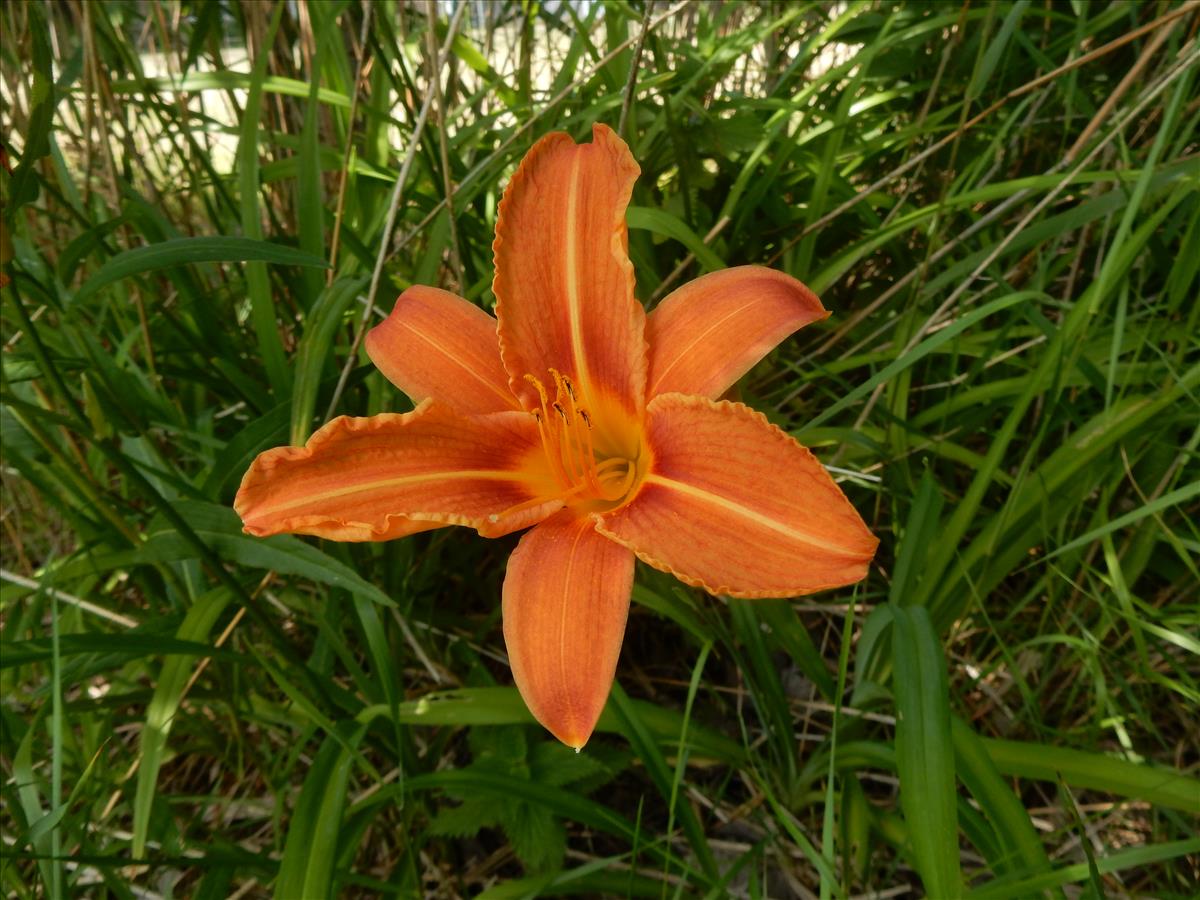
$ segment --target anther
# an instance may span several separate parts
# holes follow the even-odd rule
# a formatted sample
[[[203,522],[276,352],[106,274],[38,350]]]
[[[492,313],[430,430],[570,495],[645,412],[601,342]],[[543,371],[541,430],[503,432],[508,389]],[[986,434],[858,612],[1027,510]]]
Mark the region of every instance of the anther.
[[[530,374],[526,374],[524,377],[536,390],[539,396],[543,410],[545,409],[549,402],[545,388],[540,381]]]
[[[565,378],[559,371],[553,368],[548,369],[553,379],[557,392],[562,395]]]

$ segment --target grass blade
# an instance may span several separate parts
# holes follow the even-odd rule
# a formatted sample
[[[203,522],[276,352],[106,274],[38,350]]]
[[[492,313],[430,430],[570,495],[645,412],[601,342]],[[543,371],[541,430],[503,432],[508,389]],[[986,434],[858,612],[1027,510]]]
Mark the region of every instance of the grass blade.
[[[959,862],[954,753],[951,740],[948,689],[944,658],[929,617],[925,609],[892,607],[896,710],[896,765],[900,783],[901,806],[908,829],[917,869],[929,896],[953,897],[962,895],[962,878]]]
[[[262,108],[263,83],[266,77],[269,49],[273,44],[282,16],[283,6],[275,6],[262,44],[258,47],[242,117],[237,163],[243,237],[253,240],[261,240],[263,236],[259,204],[259,127]],[[246,268],[247,291],[251,302],[251,318],[257,338],[258,352],[276,398],[283,401],[290,394],[291,384],[277,323],[274,303],[265,264],[251,261]]]
[[[309,770],[291,819],[274,892],[277,900],[306,897],[326,897],[335,895],[334,875],[348,783],[353,757],[346,746],[358,746],[364,729],[360,726],[347,732],[340,741],[331,736],[324,741]]]
[[[139,764],[133,810],[132,856],[136,859],[144,857],[158,775],[164,760],[168,737],[190,675],[194,671],[195,661],[186,657],[176,656],[165,660],[152,699],[148,705],[139,745]],[[176,638],[181,642],[198,642],[206,639],[216,621],[231,599],[228,590],[219,588],[196,600],[176,632]]]
[[[256,239],[220,236],[177,238],[125,251],[110,259],[83,283],[75,295],[74,301],[79,304],[104,288],[122,279],[153,271],[195,263],[212,262],[243,262],[258,261],[280,265],[314,268],[327,268],[327,262],[320,257],[308,254],[287,246]]]
[[[984,742],[959,717],[952,717],[951,728],[958,777],[978,803],[1005,853],[994,869],[998,877],[1019,877],[1047,872],[1052,867],[1028,814],[1017,797],[1001,778]]]

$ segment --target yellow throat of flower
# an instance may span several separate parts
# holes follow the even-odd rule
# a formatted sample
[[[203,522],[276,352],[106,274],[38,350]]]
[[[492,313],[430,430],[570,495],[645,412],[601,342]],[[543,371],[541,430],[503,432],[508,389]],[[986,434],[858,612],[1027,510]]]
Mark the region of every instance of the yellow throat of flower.
[[[536,421],[547,466],[553,481],[546,494],[505,511],[502,516],[553,500],[561,500],[568,506],[587,512],[601,512],[617,507],[631,497],[644,475],[646,457],[640,448],[640,439],[631,443],[639,448],[632,457],[611,449],[621,444],[602,432],[597,434],[597,421],[582,404],[580,396],[570,377],[550,368],[554,390],[553,397],[539,378],[526,374],[525,379],[537,390],[541,407],[530,412]]]

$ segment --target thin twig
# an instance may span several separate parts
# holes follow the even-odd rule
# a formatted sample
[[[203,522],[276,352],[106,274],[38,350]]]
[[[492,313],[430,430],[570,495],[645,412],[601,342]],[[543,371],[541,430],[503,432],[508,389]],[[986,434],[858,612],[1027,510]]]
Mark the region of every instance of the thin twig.
[[[806,360],[819,356],[837,343],[858,324],[879,309],[921,273],[921,268],[913,268],[864,308],[856,312],[848,319],[826,340],[811,353],[806,356]],[[1034,192],[1027,188],[1018,191],[1006,198],[937,250],[930,256],[929,263],[933,264],[959,248],[963,242],[989,226],[1010,209],[1024,200]]]
[[[394,619],[401,629],[405,639],[409,646],[435,683],[440,685],[448,682],[446,675],[435,666],[423,649],[412,631],[406,618],[397,610],[393,608],[392,613]]]
[[[115,807],[123,792],[123,785],[128,782],[137,771],[143,758],[143,754],[139,753],[121,780],[121,786],[116,789],[110,797],[100,816],[100,820],[107,819]],[[184,699],[201,676],[211,661],[212,656],[206,656],[201,658],[198,664],[176,700],[176,709],[182,709]],[[220,649],[229,638],[248,610],[245,606],[241,606],[236,611],[231,620],[213,644],[214,649]],[[272,569],[263,577],[251,596],[256,598],[275,580],[276,572]]]
[[[669,288],[695,260],[695,255],[690,252],[658,286],[649,298],[652,303],[662,297]],[[722,230],[731,222],[731,217],[726,215],[721,217],[709,232],[703,237],[702,242],[706,246],[719,235]]]
[[[628,142],[629,138],[626,128],[636,88],[636,83],[645,41],[648,34],[650,17],[654,4],[654,0],[647,0],[646,6],[643,16],[641,28],[634,51],[620,116],[617,132]]]
[[[51,595],[59,601],[76,607],[84,611],[103,618],[127,628],[138,628],[139,622],[126,616],[113,612],[86,600],[53,588],[43,586],[38,582],[5,569],[0,568],[0,578],[11,583],[34,590],[40,590],[47,595]]]
[[[427,47],[430,84],[436,105],[440,159],[442,168],[444,193],[449,225],[450,260],[456,282],[456,289],[460,294],[465,288],[465,281],[459,248],[458,235],[453,202],[453,189],[449,167],[448,142],[446,127],[446,111],[441,86],[441,68],[435,29],[437,10],[435,0],[426,0],[427,14],[429,21],[427,32]]]
[[[1138,81],[1142,72],[1173,30],[1164,24],[1152,37],[1135,63],[1124,76],[1118,84],[1108,95],[1102,105],[1065,155],[1066,160],[1073,160],[1089,142],[1092,136],[1110,116],[1116,105],[1129,89]],[[1194,7],[1200,5],[1194,0],[1189,5]]]
[[[819,356],[839,341],[857,324],[880,308],[915,278],[922,270],[914,268],[864,308],[855,313],[806,358]],[[1033,189],[1025,188],[1011,195],[973,223],[964,231],[932,254],[928,262],[932,264],[957,248],[961,243],[992,223],[1011,208],[1033,194]],[[1104,119],[1111,113],[1112,104],[1106,102],[1060,161],[1046,171],[1046,175],[1053,174],[1069,165],[1084,145],[1082,139],[1093,134]],[[1170,32],[1169,28],[1163,28],[1146,48],[1132,70],[1108,98],[1114,102],[1124,94],[1134,80],[1128,76],[1139,73]]]
[[[1166,89],[1168,85],[1200,58],[1200,52],[1194,51],[1186,56],[1138,101],[1101,141],[1096,144],[1076,167],[1038,202],[1001,240],[982,262],[974,269],[916,332],[905,347],[904,352],[911,350],[927,333],[940,324],[942,319],[971,285],[1004,251],[1019,234],[1064,190],[1070,186],[1096,155],[1117,137],[1147,105]],[[1050,172],[1060,170],[1075,159],[1069,152]]]
[[[983,272],[987,270],[1009,245],[1062,191],[1066,189],[1103,149],[1119,135],[1149,103],[1159,96],[1170,84],[1200,58],[1200,53],[1194,52],[1186,56],[1139,100],[1113,127],[1111,131],[1089,151],[1076,167],[1036,204],[1005,236],[987,256],[959,285],[912,336],[899,355],[907,354],[932,330],[942,324],[941,320],[956,304],[958,300]],[[882,383],[875,388],[859,416],[855,428],[862,426],[885,387]],[[1061,168],[1068,161],[1066,155],[1051,171]]]
[[[360,33],[357,67],[348,122],[347,132],[341,167],[335,211],[334,224],[331,240],[330,262],[326,277],[327,285],[331,284],[335,275],[348,178],[349,164],[353,146],[354,126],[367,56],[365,49],[372,15],[373,5],[369,0],[363,0],[363,21]]]

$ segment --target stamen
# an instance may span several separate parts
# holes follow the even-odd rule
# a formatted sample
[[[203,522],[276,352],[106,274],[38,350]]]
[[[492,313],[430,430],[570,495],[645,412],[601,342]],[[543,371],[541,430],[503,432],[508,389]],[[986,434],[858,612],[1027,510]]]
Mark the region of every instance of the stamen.
[[[587,467],[587,477],[594,490],[599,490],[600,486],[597,479],[598,467],[595,462],[595,455],[591,431],[592,426],[590,418],[584,409],[579,409],[579,415],[585,426],[583,430],[586,450],[585,459],[590,463]]]
[[[547,392],[541,381],[530,375],[524,377],[533,384],[538,393],[540,400],[542,414],[546,420],[550,418],[549,411],[552,404],[550,400]]]
[[[569,483],[573,484],[579,480],[578,461],[570,440],[570,421],[565,410],[560,403],[555,402],[552,407],[558,415],[563,427],[558,431],[559,454],[562,465],[567,474]]]
[[[525,379],[533,385],[539,394],[541,402],[541,411],[533,410],[533,415],[538,425],[539,436],[544,453],[555,477],[561,486],[570,486],[574,480],[563,469],[561,452],[554,452],[551,446],[549,432],[552,426],[548,419],[549,415],[547,410],[548,398],[543,385],[531,375],[526,374]]]
[[[564,388],[564,377],[555,368],[550,368],[548,369],[554,381],[556,392],[556,400],[562,397],[567,392]]]
[[[521,503],[488,518],[492,521],[555,500],[582,502],[619,500],[627,494],[636,478],[636,466],[630,460],[617,457],[598,460],[592,434],[593,423],[590,414],[580,406],[573,380],[551,367],[548,371],[554,383],[553,399],[545,384],[531,374],[523,377],[538,392],[539,408],[530,411],[537,425],[542,449],[558,490]]]
[[[495,523],[506,517],[555,500],[565,500],[572,496],[581,492],[587,485],[580,484],[560,493],[548,496],[535,497],[517,504],[502,511],[502,512],[488,515],[489,522]]]
[[[586,478],[594,487],[598,487],[592,474],[594,463],[594,451],[591,445],[590,420],[585,416],[581,416],[573,386],[569,377],[563,375],[554,368],[548,369],[556,383],[558,395],[556,406],[560,405],[564,393],[569,413],[564,416],[564,423],[567,427],[564,437],[568,450],[568,457],[579,464],[578,470],[573,465],[570,470],[572,477]],[[586,442],[580,437],[578,423],[582,417],[585,425]]]

